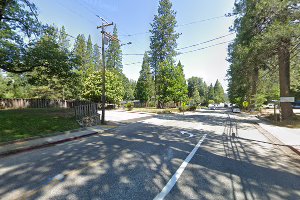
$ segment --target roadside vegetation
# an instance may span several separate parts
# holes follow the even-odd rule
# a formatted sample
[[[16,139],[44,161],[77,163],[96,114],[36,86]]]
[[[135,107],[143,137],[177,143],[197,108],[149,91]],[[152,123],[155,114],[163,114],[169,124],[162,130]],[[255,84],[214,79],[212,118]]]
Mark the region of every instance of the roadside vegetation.
[[[299,19],[300,9],[299,1],[295,0],[287,0],[283,1],[273,0],[263,0],[259,1],[253,0],[237,0],[232,14],[235,16],[235,20],[234,25],[231,30],[236,33],[236,37],[232,43],[228,46],[228,61],[231,63],[227,73],[229,84],[228,95],[231,102],[241,105],[245,101],[249,102],[252,109],[260,109],[264,103],[274,100],[278,101],[280,97],[295,97],[297,101],[300,97],[300,83],[299,79],[300,75],[299,45],[300,25]],[[293,118],[293,110],[290,102],[281,102],[282,117],[285,121]]]
[[[24,109],[4,110],[0,110],[0,143],[3,143],[11,141],[16,140],[35,137],[48,136],[61,131],[65,131],[74,129],[79,128],[78,124],[75,120],[74,114],[74,110],[72,109],[46,108],[48,109]]]

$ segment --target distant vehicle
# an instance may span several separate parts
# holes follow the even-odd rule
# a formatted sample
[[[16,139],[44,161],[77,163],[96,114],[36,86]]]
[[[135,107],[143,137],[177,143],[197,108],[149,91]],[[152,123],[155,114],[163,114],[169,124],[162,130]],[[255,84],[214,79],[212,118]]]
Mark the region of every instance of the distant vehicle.
[[[265,108],[268,109],[274,108],[274,105],[276,107],[278,106],[273,103],[270,103],[266,105]]]
[[[209,110],[215,110],[217,108],[215,106],[211,106],[210,105]]]
[[[293,103],[292,104],[293,109],[300,109],[300,101],[296,101]]]
[[[233,107],[232,108],[232,112],[235,113],[241,113],[241,111],[239,107],[235,106]]]

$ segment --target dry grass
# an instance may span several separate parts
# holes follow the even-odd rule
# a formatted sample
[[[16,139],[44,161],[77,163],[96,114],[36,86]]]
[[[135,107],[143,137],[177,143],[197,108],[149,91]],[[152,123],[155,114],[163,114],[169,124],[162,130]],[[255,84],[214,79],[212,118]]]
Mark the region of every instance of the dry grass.
[[[178,108],[170,108],[162,109],[158,109],[154,107],[149,107],[151,108],[135,108],[134,107],[133,112],[143,112],[150,113],[161,114],[165,114],[178,113],[179,112]]]

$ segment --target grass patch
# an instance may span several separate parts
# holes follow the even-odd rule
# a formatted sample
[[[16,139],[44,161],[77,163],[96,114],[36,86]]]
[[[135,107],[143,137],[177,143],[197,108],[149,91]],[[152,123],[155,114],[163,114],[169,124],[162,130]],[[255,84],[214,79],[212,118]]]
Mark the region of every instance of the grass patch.
[[[158,109],[154,107],[149,107],[151,108],[133,108],[133,111],[138,112],[145,112],[150,113],[161,114],[165,114],[178,113],[179,112],[178,108],[170,108],[162,109]]]
[[[65,131],[75,129],[80,127],[75,120],[74,113],[74,109],[48,108],[42,109],[27,109],[5,110],[0,110],[0,143],[7,142],[15,140],[24,139],[32,137],[47,136],[52,134],[56,132]]]

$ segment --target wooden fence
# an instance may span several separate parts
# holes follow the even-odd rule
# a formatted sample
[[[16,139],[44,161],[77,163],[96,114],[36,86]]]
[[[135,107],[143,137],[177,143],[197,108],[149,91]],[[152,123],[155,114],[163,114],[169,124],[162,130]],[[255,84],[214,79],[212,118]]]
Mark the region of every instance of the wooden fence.
[[[62,100],[42,99],[0,99],[0,109],[7,109],[26,108],[48,108],[52,107],[67,108],[74,108],[75,106],[89,103],[89,101],[69,100]]]

